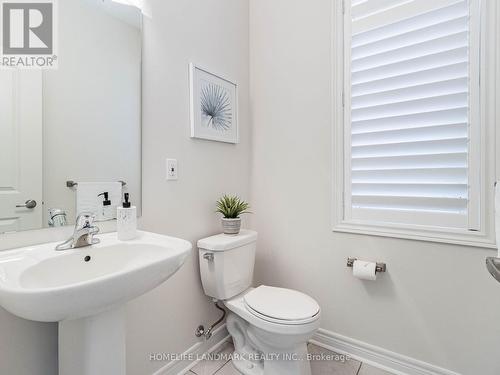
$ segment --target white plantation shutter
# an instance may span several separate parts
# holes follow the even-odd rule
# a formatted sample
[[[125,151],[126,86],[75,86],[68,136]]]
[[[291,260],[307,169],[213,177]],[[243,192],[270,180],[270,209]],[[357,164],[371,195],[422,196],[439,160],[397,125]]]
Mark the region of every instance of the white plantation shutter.
[[[476,152],[478,139],[479,44],[475,39],[477,25],[473,24],[476,12],[472,6],[473,0],[352,0],[350,7],[346,1],[346,85],[345,92],[346,142],[351,147],[346,147],[345,217],[353,221],[389,223],[472,230],[479,230],[479,164]]]

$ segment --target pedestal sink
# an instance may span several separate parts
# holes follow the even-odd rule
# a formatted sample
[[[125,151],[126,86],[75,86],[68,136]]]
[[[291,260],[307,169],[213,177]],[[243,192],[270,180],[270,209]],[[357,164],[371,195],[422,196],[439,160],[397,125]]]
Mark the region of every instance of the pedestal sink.
[[[8,311],[25,319],[44,322],[59,322],[59,375],[94,375],[98,374],[125,375],[125,304],[161,284],[176,272],[184,263],[192,248],[189,242],[171,237],[140,231],[137,239],[125,242],[118,241],[115,233],[100,235],[100,244],[89,247],[59,252],[55,250],[56,243],[52,243],[0,252],[0,305]]]

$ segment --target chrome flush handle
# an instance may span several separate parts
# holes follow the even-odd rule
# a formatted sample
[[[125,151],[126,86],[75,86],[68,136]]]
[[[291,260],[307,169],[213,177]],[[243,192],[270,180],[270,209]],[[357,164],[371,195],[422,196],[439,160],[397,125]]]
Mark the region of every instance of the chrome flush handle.
[[[214,254],[212,253],[205,253],[203,256],[203,258],[210,262],[214,260]]]

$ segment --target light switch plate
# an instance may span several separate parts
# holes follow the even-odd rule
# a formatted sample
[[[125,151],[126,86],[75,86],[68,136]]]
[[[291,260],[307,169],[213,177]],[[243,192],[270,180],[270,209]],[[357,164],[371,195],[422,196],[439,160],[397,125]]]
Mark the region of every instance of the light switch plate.
[[[170,181],[178,180],[178,163],[176,159],[167,159],[166,162],[166,173],[167,171],[166,178],[169,182]]]

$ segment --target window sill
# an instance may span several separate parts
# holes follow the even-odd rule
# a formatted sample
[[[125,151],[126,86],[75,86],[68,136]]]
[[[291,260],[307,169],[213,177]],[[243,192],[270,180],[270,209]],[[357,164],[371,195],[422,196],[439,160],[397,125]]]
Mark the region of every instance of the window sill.
[[[445,231],[437,231],[424,229],[416,227],[414,228],[401,228],[355,222],[349,222],[343,221],[333,226],[333,232],[340,232],[374,236],[394,238],[440,243],[477,247],[497,250],[495,240],[489,237],[484,232]]]

